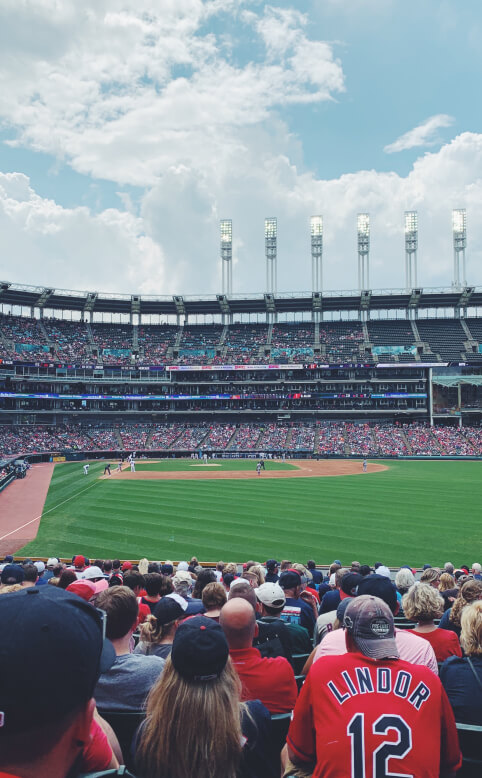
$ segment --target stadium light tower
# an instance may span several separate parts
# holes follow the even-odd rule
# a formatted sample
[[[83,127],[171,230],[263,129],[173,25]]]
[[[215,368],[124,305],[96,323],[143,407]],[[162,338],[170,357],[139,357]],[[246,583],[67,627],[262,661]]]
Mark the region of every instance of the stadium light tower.
[[[466,287],[466,264],[465,251],[467,242],[466,223],[466,209],[454,209],[452,212],[452,226],[453,236],[454,258],[454,287],[458,289],[461,287],[461,281]]]
[[[417,260],[418,238],[418,215],[416,211],[405,211],[405,256],[406,288],[407,291],[417,286]]]
[[[232,293],[232,220],[221,220],[220,225],[220,246],[222,266],[222,294],[230,296]]]
[[[321,292],[323,287],[322,257],[323,251],[323,217],[320,215],[311,217],[311,246],[312,268],[312,293]]]
[[[277,288],[277,218],[265,218],[265,245],[266,267],[266,289],[267,293],[276,294]]]
[[[357,237],[358,259],[358,285],[360,291],[369,288],[369,259],[370,237],[370,218],[368,213],[359,213],[357,219]]]

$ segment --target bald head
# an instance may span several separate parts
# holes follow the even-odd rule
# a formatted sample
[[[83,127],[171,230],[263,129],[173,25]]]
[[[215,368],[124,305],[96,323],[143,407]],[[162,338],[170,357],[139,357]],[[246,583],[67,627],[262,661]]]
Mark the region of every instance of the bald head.
[[[240,597],[229,600],[223,608],[220,615],[220,624],[225,634],[230,649],[250,648],[256,631],[256,625],[255,612],[251,604],[246,600]]]

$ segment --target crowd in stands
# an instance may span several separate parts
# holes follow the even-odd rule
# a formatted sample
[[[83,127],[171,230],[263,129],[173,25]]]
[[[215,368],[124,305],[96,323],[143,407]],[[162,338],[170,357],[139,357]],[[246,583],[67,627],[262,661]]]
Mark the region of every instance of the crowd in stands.
[[[310,322],[275,323],[271,331],[267,323],[233,323],[226,327],[218,323],[198,325],[187,322],[184,326],[169,324],[140,324],[136,327],[127,323],[84,322],[53,318],[37,319],[0,313],[0,357],[25,361],[42,359],[54,349],[54,358],[78,364],[89,364],[94,349],[100,362],[108,366],[128,366],[132,364],[232,364],[328,362],[335,364],[346,363],[373,363],[382,357],[382,361],[438,361],[466,359],[480,360],[476,345],[467,355],[465,345],[467,336],[460,323],[453,319],[418,320],[421,340],[429,345],[430,351],[419,355],[414,348],[414,335],[409,324],[400,320],[376,320],[368,323],[368,338],[366,342],[362,324],[357,321],[322,321],[318,326],[319,342],[315,342],[315,325]],[[474,344],[482,331],[481,320],[472,319]],[[379,348],[386,346],[387,351],[379,356],[366,349],[368,343]],[[396,354],[391,351],[401,346],[409,348],[407,353]]]
[[[0,425],[0,456],[20,454],[63,451],[158,451],[279,452],[308,452],[321,456],[354,456],[364,458],[374,456],[482,456],[482,432],[481,428],[436,426],[430,427],[418,423],[408,424],[332,422],[319,421],[315,422],[229,423],[162,423],[42,425],[38,424],[14,425]]]
[[[480,755],[482,713],[482,565],[459,566],[390,569],[381,562],[365,564],[335,560],[328,568],[289,560],[201,565],[195,556],[190,561],[138,562],[89,558],[79,553],[66,563],[53,556],[45,561],[6,557],[0,565],[0,652],[2,657],[0,767],[2,775],[53,775],[64,778],[89,774],[143,778],[273,778],[295,776],[365,775],[356,759],[364,726],[378,736],[363,746],[375,756],[382,748],[403,741],[403,748],[386,752],[399,775],[453,776],[462,766],[461,778],[478,775]],[[473,744],[457,735],[465,728],[474,731]],[[399,740],[385,740],[389,729]]]

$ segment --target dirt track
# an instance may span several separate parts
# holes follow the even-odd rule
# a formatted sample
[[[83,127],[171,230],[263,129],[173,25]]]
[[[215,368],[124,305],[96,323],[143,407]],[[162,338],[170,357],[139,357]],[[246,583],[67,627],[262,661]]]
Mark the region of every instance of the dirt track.
[[[12,553],[36,537],[37,531],[54,468],[53,464],[43,463],[32,466],[25,479],[16,480],[7,487],[0,495],[0,556]]]
[[[256,471],[256,460],[253,460],[253,470],[228,470],[204,469],[196,465],[192,465],[197,469],[181,471],[140,471],[132,472],[126,469],[119,473],[113,471],[111,476],[102,476],[102,478],[121,480],[222,480],[254,479],[258,478]],[[363,475],[361,461],[345,460],[298,460],[288,462],[297,468],[291,470],[270,470],[270,461],[266,462],[266,471],[261,471],[260,479],[306,477],[326,477],[354,475]],[[389,469],[386,465],[368,463],[368,474]]]

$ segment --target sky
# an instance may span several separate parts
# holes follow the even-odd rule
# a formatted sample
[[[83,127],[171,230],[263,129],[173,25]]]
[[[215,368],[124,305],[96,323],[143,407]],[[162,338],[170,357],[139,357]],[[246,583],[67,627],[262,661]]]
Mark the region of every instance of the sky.
[[[280,0],[271,4],[255,0],[24,0],[0,0],[0,280],[69,289],[160,295],[221,293],[219,222],[227,217],[233,221],[233,292],[265,292],[264,218],[276,216],[278,221],[278,292],[311,291],[310,216],[324,216],[323,289],[346,290],[357,288],[356,219],[359,212],[370,213],[370,282],[373,289],[401,288],[404,284],[404,210],[417,210],[419,223],[418,284],[424,288],[449,287],[453,278],[451,209],[467,208],[467,283],[482,286],[482,109],[480,95],[482,19],[480,0]]]

